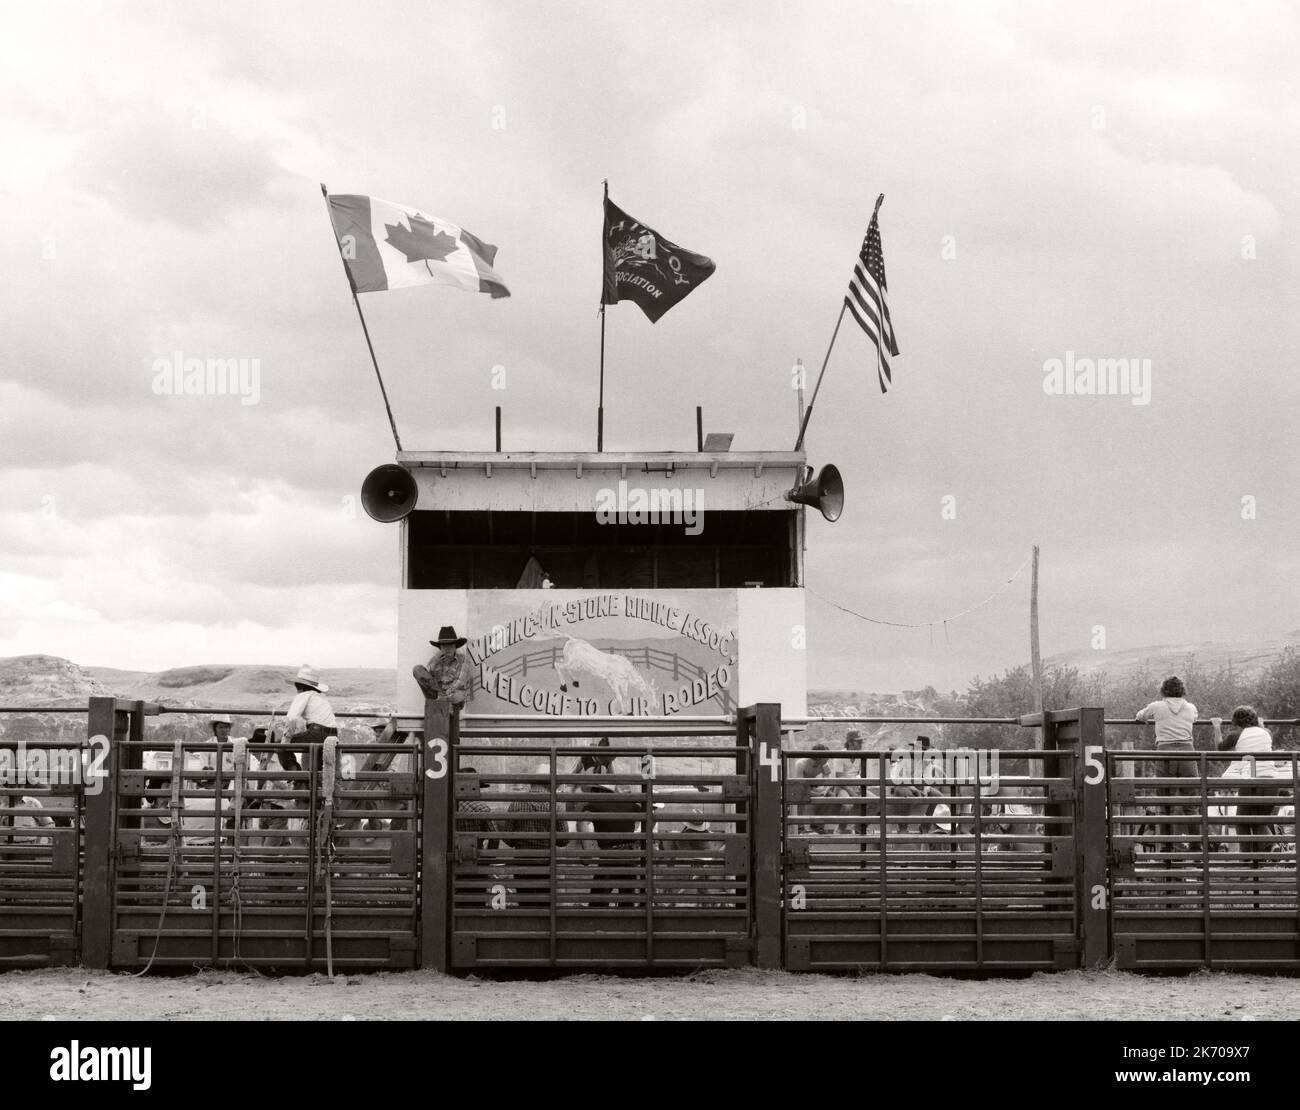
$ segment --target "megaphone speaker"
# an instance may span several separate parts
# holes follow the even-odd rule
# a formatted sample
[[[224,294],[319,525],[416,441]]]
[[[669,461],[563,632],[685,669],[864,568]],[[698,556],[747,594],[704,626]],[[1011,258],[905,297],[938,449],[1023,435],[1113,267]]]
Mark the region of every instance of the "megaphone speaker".
[[[375,520],[386,523],[398,521],[409,515],[416,505],[418,494],[416,482],[408,470],[397,464],[384,464],[371,471],[364,480],[361,490],[362,505],[368,515]]]
[[[814,479],[812,467],[807,467],[805,477],[799,485],[787,493],[787,499],[793,502],[817,507],[829,523],[838,520],[844,509],[844,487],[840,473],[834,465],[826,464]]]

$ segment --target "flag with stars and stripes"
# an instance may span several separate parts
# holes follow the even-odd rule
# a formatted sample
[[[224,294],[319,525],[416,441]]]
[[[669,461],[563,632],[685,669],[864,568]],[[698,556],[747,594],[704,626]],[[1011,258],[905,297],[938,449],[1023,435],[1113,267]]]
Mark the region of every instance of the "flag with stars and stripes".
[[[864,331],[876,346],[878,375],[881,392],[886,392],[891,380],[890,358],[899,354],[887,300],[887,287],[881,240],[878,224],[878,212],[883,199],[883,193],[878,200],[859,254],[845,299],[845,304]]]

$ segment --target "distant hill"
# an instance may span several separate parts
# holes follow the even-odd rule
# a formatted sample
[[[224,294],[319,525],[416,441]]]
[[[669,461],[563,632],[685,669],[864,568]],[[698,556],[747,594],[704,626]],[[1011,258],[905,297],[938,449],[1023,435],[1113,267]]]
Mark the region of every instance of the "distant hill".
[[[290,665],[213,664],[149,672],[80,665],[59,657],[40,654],[0,658],[0,706],[83,706],[91,695],[107,695],[160,703],[170,707],[215,707],[263,712],[273,709],[283,711],[293,694],[290,682],[298,667]],[[1086,677],[1103,671],[1117,677],[1146,668],[1157,674],[1178,673],[1193,654],[1203,668],[1232,667],[1244,675],[1261,672],[1277,659],[1288,645],[1300,642],[1299,629],[1285,637],[1229,643],[1204,642],[1062,653],[1046,658],[1047,665],[1076,667]],[[884,715],[923,716],[934,712],[933,696],[924,691],[885,693],[825,689],[807,694],[810,716]],[[392,670],[381,668],[344,668],[322,670],[335,710],[386,713],[396,702],[396,676]],[[908,738],[915,730],[910,726],[891,726],[881,730],[864,729],[872,746],[892,744],[898,737]],[[809,731],[813,738],[841,736],[848,730],[820,724]]]
[[[294,692],[290,681],[298,666],[210,665],[182,668],[155,673],[79,665],[49,654],[0,658],[0,705],[12,708],[86,707],[91,696],[98,695],[157,703],[176,709],[194,708],[248,709],[248,717],[234,716],[235,734],[247,734],[251,727],[264,723],[269,710],[284,712]],[[395,704],[395,674],[390,670],[373,668],[323,669],[322,680],[330,686],[330,699],[335,710],[386,715]],[[85,736],[85,715],[34,712],[0,714],[0,737],[28,740],[39,738],[66,743]],[[207,731],[206,722],[194,714],[177,714],[151,719],[154,736],[165,739]],[[369,739],[365,718],[339,721],[342,735]]]
[[[291,679],[297,672],[298,666],[213,664],[153,672],[125,671],[102,667],[83,667],[82,671],[103,688],[120,697],[156,702],[172,707],[193,706],[283,710],[294,694]],[[321,669],[322,680],[330,687],[329,698],[335,710],[365,711],[390,709],[395,704],[396,678],[393,670],[374,668]],[[3,661],[0,661],[0,684],[3,680]]]
[[[1216,670],[1231,665],[1234,670],[1247,677],[1260,674],[1279,658],[1286,647],[1300,643],[1300,628],[1282,637],[1235,642],[1195,642],[1178,645],[1153,645],[1130,648],[1109,648],[1101,651],[1085,649],[1053,655],[1043,661],[1048,665],[1075,667],[1085,677],[1102,672],[1117,676],[1135,672],[1145,665],[1152,673],[1175,674],[1184,668],[1188,658],[1194,655],[1199,666],[1205,669]]]

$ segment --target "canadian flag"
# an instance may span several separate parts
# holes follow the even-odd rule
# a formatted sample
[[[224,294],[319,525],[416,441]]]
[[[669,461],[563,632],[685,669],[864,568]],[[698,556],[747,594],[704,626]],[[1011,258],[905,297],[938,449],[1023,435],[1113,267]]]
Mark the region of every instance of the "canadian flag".
[[[326,197],[339,249],[356,292],[370,292],[427,284],[451,285],[466,290],[489,293],[494,299],[511,296],[508,289],[493,267],[497,249],[458,226],[414,208],[362,195],[337,194]]]

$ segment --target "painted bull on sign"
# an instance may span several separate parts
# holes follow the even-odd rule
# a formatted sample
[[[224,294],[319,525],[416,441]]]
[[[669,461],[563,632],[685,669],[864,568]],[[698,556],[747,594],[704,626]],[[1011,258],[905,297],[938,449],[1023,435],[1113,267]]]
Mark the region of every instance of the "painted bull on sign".
[[[635,694],[653,703],[657,695],[652,685],[636,671],[630,660],[623,656],[601,651],[588,642],[567,635],[561,658],[553,665],[561,681],[560,690],[567,692],[570,683],[576,691],[580,686],[579,676],[597,678],[609,686],[619,704],[625,707],[629,706],[629,694]]]

